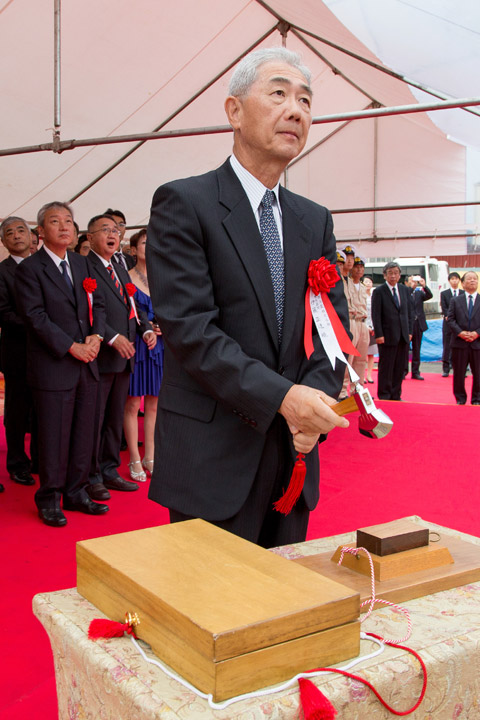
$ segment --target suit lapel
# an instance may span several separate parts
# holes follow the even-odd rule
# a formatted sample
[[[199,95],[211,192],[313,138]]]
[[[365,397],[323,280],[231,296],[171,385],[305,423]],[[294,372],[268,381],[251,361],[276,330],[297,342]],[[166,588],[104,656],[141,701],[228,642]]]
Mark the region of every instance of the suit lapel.
[[[295,325],[298,320],[298,308],[303,305],[306,289],[308,268],[311,257],[312,230],[307,227],[291,205],[287,194],[280,187],[280,195],[282,211],[283,236],[285,269],[285,299],[282,350],[286,350],[295,329]]]
[[[41,253],[40,259],[44,267],[44,272],[68,300],[71,304],[75,306],[75,301],[59,269],[45,251],[42,247],[37,253]]]
[[[99,277],[104,284],[110,293],[111,292],[124,308],[125,304],[118,290],[112,280],[109,272],[104,265],[98,256],[93,252],[90,262],[92,262],[97,270]],[[114,267],[115,272],[117,271],[117,267]],[[117,273],[118,278],[120,273]]]

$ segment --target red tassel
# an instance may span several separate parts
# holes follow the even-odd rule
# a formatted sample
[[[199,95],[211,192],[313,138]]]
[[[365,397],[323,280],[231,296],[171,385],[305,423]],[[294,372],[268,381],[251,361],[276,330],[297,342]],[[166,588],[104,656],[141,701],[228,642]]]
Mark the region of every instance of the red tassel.
[[[121,623],[105,619],[95,619],[91,621],[88,632],[88,636],[90,639],[118,637],[122,637],[125,632],[133,634],[133,629],[126,623]]]
[[[299,678],[300,697],[304,720],[334,720],[337,714],[337,711],[325,695],[309,680],[305,678]]]
[[[306,466],[303,458],[306,456],[298,452],[297,457],[292,473],[288,487],[283,496],[273,504],[274,509],[283,514],[288,515],[295,505],[302,491],[306,474]]]

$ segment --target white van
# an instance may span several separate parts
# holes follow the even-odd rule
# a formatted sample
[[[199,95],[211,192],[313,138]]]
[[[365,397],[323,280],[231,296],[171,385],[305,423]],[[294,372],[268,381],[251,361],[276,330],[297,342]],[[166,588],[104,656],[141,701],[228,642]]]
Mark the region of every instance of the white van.
[[[441,312],[440,305],[440,293],[449,287],[448,279],[449,267],[447,261],[440,261],[435,258],[424,256],[426,257],[392,258],[366,258],[365,275],[371,277],[375,286],[382,284],[384,279],[382,270],[385,264],[390,261],[395,261],[400,265],[402,272],[400,282],[404,282],[406,278],[411,275],[419,275],[425,279],[426,284],[432,292],[433,298],[424,304],[424,309],[427,314],[437,314]]]

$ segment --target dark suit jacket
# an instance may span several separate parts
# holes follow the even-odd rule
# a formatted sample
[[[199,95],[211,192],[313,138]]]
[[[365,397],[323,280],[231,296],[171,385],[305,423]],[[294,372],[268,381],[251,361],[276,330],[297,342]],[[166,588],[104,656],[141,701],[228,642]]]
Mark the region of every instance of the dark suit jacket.
[[[130,300],[125,286],[131,282],[128,274],[123,267],[116,263],[114,265],[114,270],[123,286],[124,294],[127,299],[126,305],[101,260],[92,250],[87,257],[87,261],[91,274],[97,281],[105,300],[106,319],[104,339],[97,359],[100,373],[121,372],[127,368],[133,372],[135,357],[127,360],[120,355],[116,349],[107,343],[118,334],[123,335],[133,342],[137,332],[141,335],[152,328],[146,316],[142,311],[138,311],[140,326],[134,317],[130,319],[131,309]]]
[[[18,311],[14,288],[17,263],[10,255],[0,265],[0,325],[1,329],[0,344],[0,368],[3,373],[15,375],[26,380],[26,330],[24,322]]]
[[[30,387],[45,390],[68,390],[75,386],[79,378],[82,362],[73,357],[68,351],[74,341],[82,342],[87,335],[99,333],[103,337],[105,330],[105,316],[104,301],[100,291],[93,292],[93,326],[90,325],[87,294],[83,287],[83,280],[90,275],[85,257],[73,252],[67,252],[73,277],[76,303],[72,298],[62,274],[43,248],[18,265],[15,280],[15,290],[19,311],[27,327],[27,380]],[[98,379],[97,360],[87,364],[93,376]]]
[[[423,306],[424,303],[432,298],[433,294],[427,286],[423,288],[419,287],[420,289],[411,290],[411,295],[413,311],[413,319],[417,322],[419,329],[423,332],[427,331],[428,327]]]
[[[480,337],[470,343],[458,336],[461,331],[468,330],[468,318],[467,301],[464,294],[451,299],[448,316],[448,324],[452,333],[451,348],[464,348],[468,346],[476,350],[480,349]],[[480,295],[477,294],[474,305],[470,330],[477,332],[480,336]]]
[[[336,254],[332,219],[327,209],[281,188],[280,193],[283,227],[286,293],[282,344],[279,349],[272,280],[257,223],[246,195],[228,160],[217,170],[201,176],[173,182],[159,188],[153,199],[147,244],[147,265],[153,305],[165,340],[165,360],[157,420],[155,467],[160,469],[150,488],[150,498],[181,512],[216,521],[231,516],[242,507],[253,483],[268,432],[285,395],[293,383],[304,383],[337,397],[346,367],[339,362],[334,373],[317,337],[312,358],[307,362],[303,346],[304,306],[309,261],[324,256],[334,263]],[[316,447],[307,457],[307,476],[303,493],[308,506],[313,509],[319,498],[318,453]],[[347,328],[348,313],[341,280],[328,294]]]
[[[443,317],[446,321],[448,314],[450,303],[453,297],[453,293],[451,287],[450,289],[445,290],[440,293],[440,297],[441,309]],[[457,296],[464,294],[464,290],[459,289],[459,292]]]
[[[397,345],[402,341],[409,344],[409,337],[412,333],[413,321],[413,310],[409,291],[405,285],[398,283],[397,288],[400,299],[400,308],[398,309],[395,304],[393,299],[392,292],[386,282],[374,290],[372,296],[372,319],[374,330],[375,338],[384,337],[385,341],[385,345]]]

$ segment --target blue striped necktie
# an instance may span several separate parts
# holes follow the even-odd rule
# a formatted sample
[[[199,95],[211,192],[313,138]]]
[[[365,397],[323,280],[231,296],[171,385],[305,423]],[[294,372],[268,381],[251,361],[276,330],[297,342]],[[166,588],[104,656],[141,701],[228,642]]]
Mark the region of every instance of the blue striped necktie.
[[[471,328],[471,320],[473,312],[473,296],[471,295],[469,296],[468,313],[468,330],[472,329]]]
[[[284,274],[284,261],[282,248],[279,234],[272,207],[272,201],[274,197],[274,193],[270,190],[266,190],[261,203],[262,209],[260,220],[260,231],[266,254],[272,280],[274,294],[279,344],[282,338],[285,291]]]

